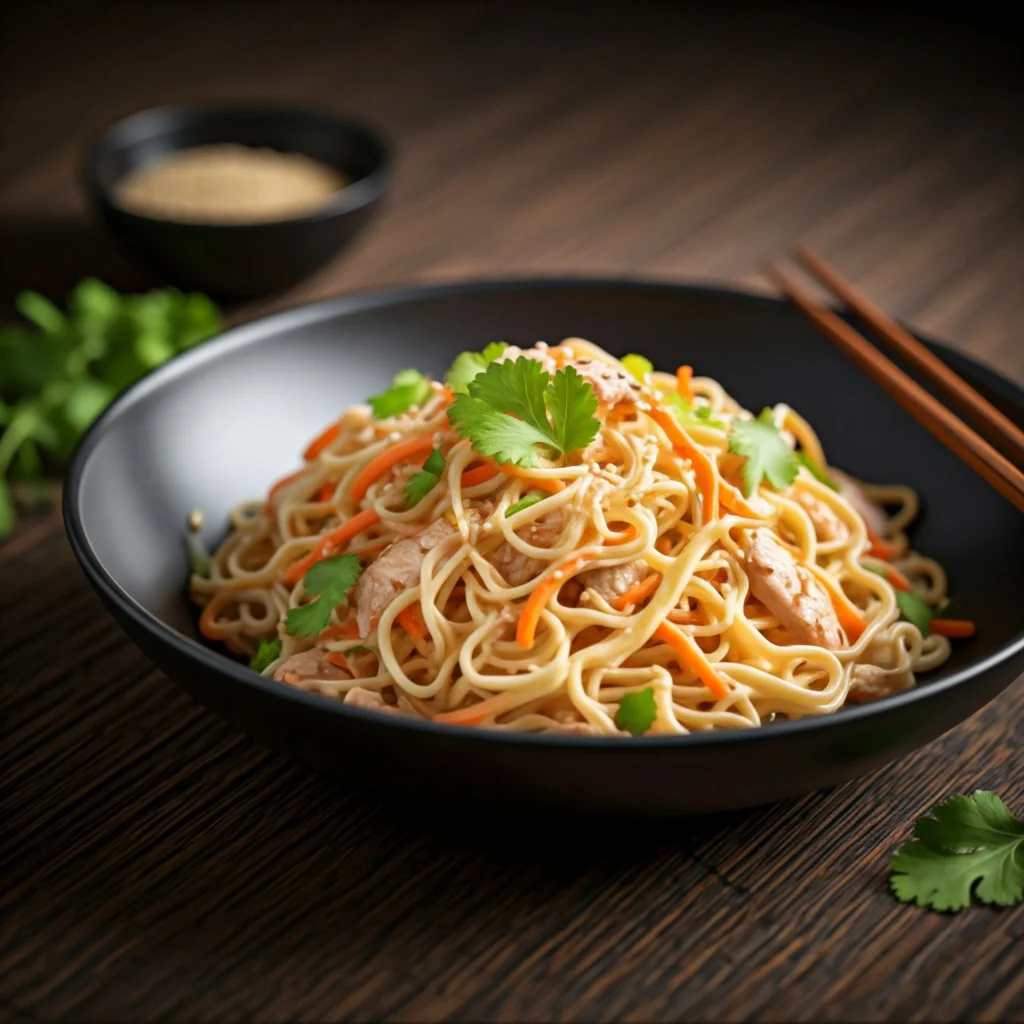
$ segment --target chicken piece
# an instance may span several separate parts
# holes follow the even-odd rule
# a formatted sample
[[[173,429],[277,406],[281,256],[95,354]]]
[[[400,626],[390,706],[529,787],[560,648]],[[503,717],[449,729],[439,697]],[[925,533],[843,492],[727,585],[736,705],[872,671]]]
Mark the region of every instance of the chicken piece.
[[[816,536],[819,541],[831,541],[847,536],[847,527],[831,508],[812,493],[802,490],[797,490],[795,496],[798,503],[805,509],[814,527]]]
[[[586,357],[569,359],[562,366],[571,366],[591,385],[600,403],[610,408],[623,403],[636,404],[641,396],[641,386],[636,379],[612,365]],[[558,367],[549,349],[532,348],[524,350],[516,346],[508,346],[497,361],[502,362],[516,359],[522,356],[540,362],[549,373],[554,373]]]
[[[640,560],[624,564],[592,569],[579,573],[577,578],[587,588],[599,595],[606,601],[611,603],[646,577],[649,571],[648,565]]]
[[[350,706],[364,709],[375,710],[393,713],[401,713],[400,709],[386,703],[382,695],[378,692],[357,686],[349,690],[345,695],[343,703]]]
[[[506,541],[501,544],[491,556],[490,561],[509,585],[514,587],[522,585],[540,573],[546,564],[543,560],[526,555]],[[547,513],[516,532],[527,543],[536,547],[550,547],[558,537],[564,525],[565,517],[564,511],[560,508]]]
[[[354,678],[351,672],[340,666],[333,664],[326,659],[326,651],[318,646],[291,656],[275,669],[273,676],[274,680],[294,684],[298,682],[315,679],[330,680],[349,680]]]
[[[879,537],[884,537],[888,530],[888,519],[883,509],[867,495],[857,482],[840,471],[830,468],[829,472],[833,477],[838,485],[842,496],[861,517],[865,522],[868,528]]]
[[[375,626],[380,615],[399,593],[419,583],[421,567],[427,552],[458,534],[457,528],[442,517],[415,536],[391,543],[360,575],[354,589],[352,599],[356,612],[356,618],[361,638],[366,638]]]
[[[868,648],[864,655],[865,662],[854,665],[851,676],[851,685],[847,700],[855,703],[863,703],[903,691],[913,686],[915,680],[912,669],[897,654],[892,643],[885,635],[880,635]]]
[[[752,592],[799,642],[835,649],[846,646],[846,639],[828,594],[807,568],[798,564],[792,555],[767,528],[743,531],[747,549],[745,564]]]

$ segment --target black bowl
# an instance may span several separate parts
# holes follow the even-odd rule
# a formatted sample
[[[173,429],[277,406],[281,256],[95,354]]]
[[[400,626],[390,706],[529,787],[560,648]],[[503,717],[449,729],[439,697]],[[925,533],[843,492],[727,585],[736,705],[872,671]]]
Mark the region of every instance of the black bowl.
[[[331,259],[370,219],[386,190],[391,170],[388,146],[376,132],[352,120],[325,113],[289,108],[214,109],[164,106],[138,112],[108,127],[90,149],[83,164],[83,184],[106,226],[131,255],[181,286],[201,289],[215,296],[251,296],[280,290],[297,283]],[[351,182],[328,204],[309,216],[252,224],[186,223],[141,215],[120,207],[113,199],[113,187],[126,173],[176,150],[217,143],[233,143],[305,154],[338,170]]]
[[[766,802],[838,783],[898,758],[967,718],[1014,680],[1024,667],[1024,532],[1019,514],[834,350],[794,309],[782,302],[723,291],[617,281],[515,281],[425,288],[352,296],[286,312],[230,331],[154,372],[117,401],[88,434],[75,457],[65,489],[65,518],[71,543],[90,580],[122,626],[150,657],[195,698],[261,742],[317,769],[426,798],[467,806],[657,815],[715,811]],[[242,499],[264,494],[269,482],[293,468],[306,441],[344,408],[387,385],[395,371],[410,364],[439,375],[458,351],[498,339],[524,344],[581,334],[617,353],[639,350],[669,369],[684,360],[717,378],[750,409],[785,399],[815,423],[833,462],[868,480],[910,482],[923,496],[925,513],[913,532],[916,545],[946,565],[959,611],[980,623],[976,638],[956,644],[951,661],[911,691],[837,714],[739,732],[631,740],[513,735],[418,722],[356,709],[267,680],[198,640],[195,609],[187,603],[183,528],[190,508],[205,510],[209,544],[222,537],[228,509]],[[942,350],[950,365],[1020,420],[1024,414],[1024,392],[963,356]]]

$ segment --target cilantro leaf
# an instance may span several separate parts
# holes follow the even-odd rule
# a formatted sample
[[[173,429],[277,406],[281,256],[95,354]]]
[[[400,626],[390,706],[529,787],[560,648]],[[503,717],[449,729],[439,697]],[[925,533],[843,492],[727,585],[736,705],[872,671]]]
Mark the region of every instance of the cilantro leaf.
[[[414,405],[423,405],[430,396],[432,391],[429,380],[415,369],[404,369],[395,374],[392,387],[377,395],[367,398],[376,419],[386,419],[401,414]]]
[[[729,440],[729,450],[747,458],[742,471],[745,497],[751,497],[764,477],[777,490],[783,490],[793,482],[798,472],[798,462],[775,425],[771,409],[765,408],[755,420],[738,420],[733,424]]]
[[[360,574],[361,569],[358,558],[354,553],[321,560],[312,565],[303,578],[303,590],[308,595],[318,595],[314,601],[290,609],[286,616],[286,629],[292,636],[310,636],[318,634],[326,627],[333,609],[345,599]]]
[[[614,720],[617,727],[634,735],[641,735],[649,729],[656,719],[657,713],[653,687],[648,687],[640,691],[627,694],[622,697]]]
[[[664,396],[677,419],[684,426],[701,426],[722,429],[724,424],[719,420],[712,418],[712,410],[710,405],[693,406],[674,391]]]
[[[934,611],[916,591],[904,591],[896,590],[896,599],[902,618],[916,626],[923,636],[927,637],[931,629],[931,622],[934,617]]]
[[[15,517],[14,500],[7,482],[0,475],[0,536],[6,536],[13,528]]]
[[[407,507],[411,508],[420,502],[438,483],[445,468],[445,462],[444,457],[439,448],[434,448],[424,463],[422,469],[411,477],[405,486],[403,492],[406,499]]]
[[[256,653],[250,661],[250,667],[260,674],[281,655],[282,643],[280,637],[272,640],[262,640]]]
[[[530,494],[521,498],[506,509],[505,516],[507,518],[543,500],[545,496],[534,494]]]
[[[804,450],[800,450],[796,452],[796,458],[799,463],[811,473],[813,477],[834,491],[839,492],[840,488],[833,478]]]
[[[643,383],[647,375],[654,371],[653,364],[645,357],[639,354],[631,353],[623,357],[620,361],[624,369],[637,380]]]
[[[485,369],[488,364],[499,358],[508,346],[505,342],[494,342],[487,345],[481,353],[465,351],[458,355],[445,376],[445,380],[450,389],[456,393],[463,393],[467,391],[469,382]]]
[[[539,362],[520,356],[516,361],[494,362],[469,382],[468,393],[458,395],[449,412],[449,420],[460,435],[470,440],[474,450],[501,463],[513,463],[523,467],[536,466],[540,455],[564,454],[591,441],[601,425],[593,415],[597,405],[592,388],[571,367],[555,372],[553,379]]]
[[[600,427],[600,421],[595,417],[598,407],[598,399],[592,387],[573,367],[569,366],[553,375],[544,394],[544,400],[550,413],[557,445],[562,453],[585,448],[593,441]]]
[[[890,884],[896,899],[941,911],[957,912],[971,903],[972,891],[983,903],[1010,907],[1024,899],[1024,821],[1017,819],[999,797],[990,792],[976,791],[972,797],[954,796],[917,821],[913,839],[898,850],[892,861]]]

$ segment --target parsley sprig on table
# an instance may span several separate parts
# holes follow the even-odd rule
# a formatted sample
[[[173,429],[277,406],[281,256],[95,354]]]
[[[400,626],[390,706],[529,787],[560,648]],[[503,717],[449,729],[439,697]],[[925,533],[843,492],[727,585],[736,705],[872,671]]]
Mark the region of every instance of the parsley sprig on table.
[[[466,392],[458,394],[449,412],[449,420],[460,435],[470,440],[475,451],[502,463],[511,463],[523,467],[536,467],[541,457],[564,456],[591,443],[601,426],[596,416],[598,401],[590,384],[571,366],[549,374],[539,362],[520,356],[514,361],[492,362],[468,382]]]
[[[202,294],[185,294],[171,288],[124,296],[96,279],[85,279],[69,294],[66,313],[37,292],[23,292],[16,298],[17,311],[32,325],[0,329],[0,536],[7,535],[15,524],[15,508],[8,478],[32,483],[43,478],[43,456],[59,463],[67,460],[82,434],[117,395],[144,374],[184,350],[220,332],[222,325],[220,313],[212,301]]]
[[[917,821],[913,840],[901,847],[892,860],[891,888],[898,900],[941,911],[957,912],[971,904],[972,893],[982,902],[999,906],[1012,906],[1024,899],[1024,822],[1014,816],[1004,802],[992,792],[977,791],[971,797],[954,796]]]

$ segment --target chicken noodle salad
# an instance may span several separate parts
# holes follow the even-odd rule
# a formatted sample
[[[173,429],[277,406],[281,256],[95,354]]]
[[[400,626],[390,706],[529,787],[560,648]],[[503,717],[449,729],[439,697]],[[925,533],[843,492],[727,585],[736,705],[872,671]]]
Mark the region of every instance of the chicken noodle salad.
[[[225,645],[272,679],[382,712],[460,725],[520,731],[603,735],[680,734],[820,715],[903,690],[949,658],[951,638],[971,635],[972,623],[937,617],[946,602],[946,577],[941,565],[911,550],[905,530],[917,513],[917,497],[909,487],[862,485],[829,466],[813,428],[783,403],[755,415],[739,406],[716,381],[681,366],[674,375],[656,371],[642,355],[616,359],[590,342],[575,338],[525,349],[498,343],[458,356],[442,382],[405,369],[387,390],[348,410],[307,446],[301,468],[273,484],[265,498],[234,510],[228,537],[190,582],[204,637]]]

